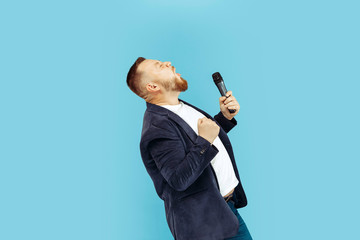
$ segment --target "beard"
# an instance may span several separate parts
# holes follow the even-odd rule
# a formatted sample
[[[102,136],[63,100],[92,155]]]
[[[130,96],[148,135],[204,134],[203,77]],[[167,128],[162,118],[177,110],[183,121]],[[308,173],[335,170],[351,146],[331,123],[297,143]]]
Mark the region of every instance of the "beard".
[[[175,86],[173,90],[176,91],[185,92],[188,88],[188,84],[186,80],[181,77],[180,76],[180,81],[177,77],[175,80]]]
[[[172,79],[168,81],[162,83],[162,84],[167,91],[174,91],[185,92],[187,90],[188,86],[188,84],[186,80],[181,77],[177,78],[176,76],[175,79]]]

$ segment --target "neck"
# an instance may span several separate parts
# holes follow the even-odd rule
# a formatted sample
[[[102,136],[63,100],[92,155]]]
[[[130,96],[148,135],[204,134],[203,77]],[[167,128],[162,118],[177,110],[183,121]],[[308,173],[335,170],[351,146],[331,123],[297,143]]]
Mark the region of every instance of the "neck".
[[[161,105],[175,105],[180,104],[180,100],[179,102],[178,97],[180,93],[181,92],[168,92],[168,93],[160,95],[158,98],[154,98],[151,102],[152,104]]]

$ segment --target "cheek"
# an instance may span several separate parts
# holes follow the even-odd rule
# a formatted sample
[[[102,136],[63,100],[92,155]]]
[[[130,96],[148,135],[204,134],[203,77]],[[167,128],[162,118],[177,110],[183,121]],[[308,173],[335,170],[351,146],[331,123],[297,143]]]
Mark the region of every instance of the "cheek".
[[[174,78],[174,74],[170,72],[164,71],[161,73],[160,74],[161,78],[164,79],[169,79],[167,80],[172,79]]]
[[[162,82],[167,81],[168,81],[169,77],[169,76],[161,72],[160,72],[156,74],[155,75],[155,79]]]

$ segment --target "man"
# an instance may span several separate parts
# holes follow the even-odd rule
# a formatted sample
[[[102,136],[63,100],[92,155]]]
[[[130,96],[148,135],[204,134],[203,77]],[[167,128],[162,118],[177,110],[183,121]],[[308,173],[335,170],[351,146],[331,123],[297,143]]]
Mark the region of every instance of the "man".
[[[146,101],[147,108],[144,115],[142,133],[140,143],[141,156],[147,171],[153,181],[157,194],[164,202],[167,222],[172,234],[176,240],[211,240],[234,239],[248,240],[252,239],[246,225],[236,209],[247,205],[247,200],[240,179],[231,144],[227,134],[237,123],[234,117],[239,111],[240,106],[231,91],[227,92],[227,97],[219,97],[220,111],[214,118],[202,110],[178,98],[180,92],[186,91],[188,87],[187,83],[170,63],[139,57],[129,70],[127,77],[127,84],[132,91]],[[231,114],[228,109],[237,110]]]

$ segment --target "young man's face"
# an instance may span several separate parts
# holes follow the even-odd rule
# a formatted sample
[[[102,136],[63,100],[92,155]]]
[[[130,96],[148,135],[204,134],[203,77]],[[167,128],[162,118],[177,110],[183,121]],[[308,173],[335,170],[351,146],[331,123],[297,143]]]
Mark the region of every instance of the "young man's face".
[[[143,77],[149,81],[154,81],[161,84],[167,91],[186,91],[188,86],[187,81],[180,76],[176,71],[175,67],[171,66],[171,62],[162,62],[158,60],[146,59],[139,65],[138,70],[143,73]]]

